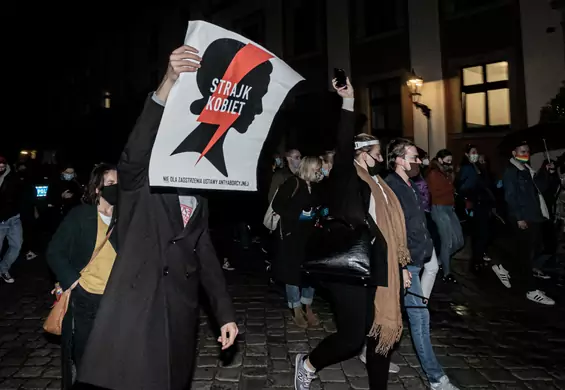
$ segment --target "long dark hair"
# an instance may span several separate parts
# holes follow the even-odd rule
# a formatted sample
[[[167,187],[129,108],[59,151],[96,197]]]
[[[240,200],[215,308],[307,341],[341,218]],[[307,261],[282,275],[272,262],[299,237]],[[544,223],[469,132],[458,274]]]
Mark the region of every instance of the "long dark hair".
[[[472,149],[476,149],[478,152],[478,149],[476,145],[472,144],[467,144],[465,148],[465,153],[462,158],[460,166],[472,164],[467,156],[467,154],[469,154]]]
[[[102,163],[95,165],[91,172],[87,189],[85,196],[85,201],[90,204],[96,205],[99,203],[100,191],[104,185],[104,178],[105,174],[112,170],[116,170],[116,167],[114,165],[106,163]]]

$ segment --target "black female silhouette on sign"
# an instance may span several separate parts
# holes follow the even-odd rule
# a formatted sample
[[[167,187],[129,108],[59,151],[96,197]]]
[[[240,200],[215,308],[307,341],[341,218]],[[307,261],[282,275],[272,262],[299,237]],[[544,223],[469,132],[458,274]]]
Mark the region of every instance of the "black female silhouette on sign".
[[[224,176],[228,177],[223,147],[227,131],[232,127],[242,134],[247,131],[257,115],[261,115],[263,111],[262,99],[267,93],[273,68],[269,61],[273,56],[262,49],[252,44],[245,44],[237,40],[225,38],[216,40],[210,44],[202,56],[201,67],[198,71],[196,77],[198,87],[203,98],[193,102],[190,107],[191,113],[200,115],[197,120],[200,124],[181,142],[171,155],[188,152],[196,152],[201,154],[196,164],[204,157]]]

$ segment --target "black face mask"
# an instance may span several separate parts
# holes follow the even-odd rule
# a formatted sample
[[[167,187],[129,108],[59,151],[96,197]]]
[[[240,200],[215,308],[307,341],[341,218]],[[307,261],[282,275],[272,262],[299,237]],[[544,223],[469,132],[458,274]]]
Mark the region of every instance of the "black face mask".
[[[382,169],[381,164],[371,155],[367,153],[367,155],[371,157],[373,160],[375,164],[373,167],[371,167],[367,165],[367,169],[368,173],[372,176],[378,176]]]
[[[108,186],[104,186],[101,190],[101,197],[103,197],[109,204],[113,206],[117,204],[118,200],[118,186],[117,184],[113,184]]]
[[[442,165],[444,169],[446,172],[450,172],[453,171],[453,167],[452,163],[443,162]]]

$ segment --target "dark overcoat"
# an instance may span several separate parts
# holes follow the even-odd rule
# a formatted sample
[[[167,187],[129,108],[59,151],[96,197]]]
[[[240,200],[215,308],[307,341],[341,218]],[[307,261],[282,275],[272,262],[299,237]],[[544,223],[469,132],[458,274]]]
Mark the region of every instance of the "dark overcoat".
[[[180,204],[177,193],[163,193],[149,187],[148,172],[150,156],[164,108],[149,97],[117,165],[120,190],[118,209],[118,255],[94,325],[79,372],[79,381],[114,390],[181,390],[189,387],[195,354],[195,333],[199,318],[198,291],[201,283],[207,293],[217,321],[220,325],[235,321],[235,316],[221,267],[211,242],[208,230],[207,200],[197,195],[198,205],[187,225],[183,228]]]
[[[278,241],[277,254],[273,266],[273,274],[276,280],[285,284],[297,286],[302,286],[302,264],[305,259],[306,244],[314,229],[315,219],[300,221],[302,211],[316,212],[319,205],[315,183],[312,187],[313,193],[310,193],[306,182],[293,175],[286,180],[278,189],[272,203],[273,211],[280,215],[279,227],[275,232]]]

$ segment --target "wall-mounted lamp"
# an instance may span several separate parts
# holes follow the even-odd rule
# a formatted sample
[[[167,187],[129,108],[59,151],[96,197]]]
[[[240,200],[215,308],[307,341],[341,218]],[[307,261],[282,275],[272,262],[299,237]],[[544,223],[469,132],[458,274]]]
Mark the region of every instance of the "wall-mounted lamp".
[[[423,78],[417,75],[412,68],[412,70],[407,79],[406,83],[409,89],[410,96],[413,103],[416,108],[420,109],[423,114],[429,119],[431,114],[431,109],[424,104],[420,103],[420,99],[422,95],[421,90],[424,82]]]
[[[423,77],[418,76],[415,72],[413,68],[411,72],[408,76],[406,83],[409,89],[409,93],[413,104],[416,108],[420,110],[427,120],[427,151],[429,154],[430,148],[431,119],[431,109],[426,105],[420,102],[420,99],[422,95],[421,91],[424,83]]]
[[[414,70],[412,68],[411,74],[410,74],[406,83],[408,87],[410,92],[410,96],[414,104],[420,100],[421,94],[421,89],[423,85],[424,81],[423,78],[415,74]]]

